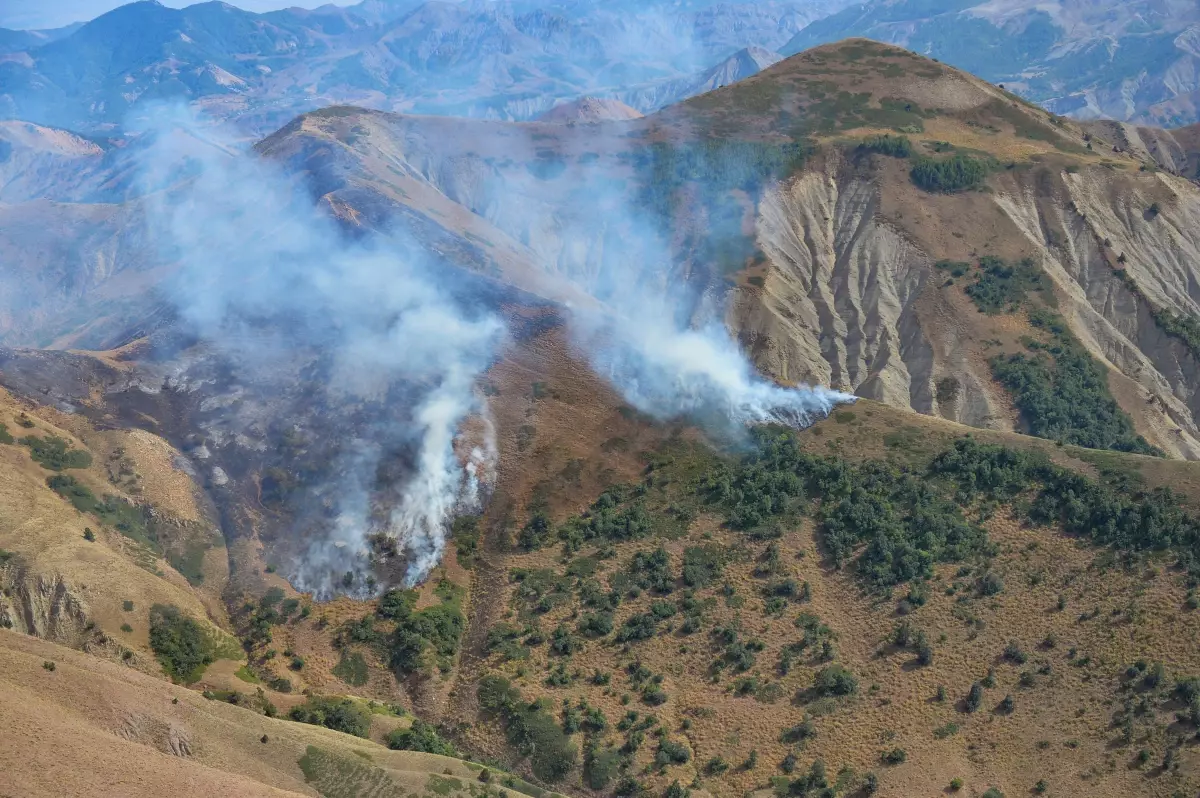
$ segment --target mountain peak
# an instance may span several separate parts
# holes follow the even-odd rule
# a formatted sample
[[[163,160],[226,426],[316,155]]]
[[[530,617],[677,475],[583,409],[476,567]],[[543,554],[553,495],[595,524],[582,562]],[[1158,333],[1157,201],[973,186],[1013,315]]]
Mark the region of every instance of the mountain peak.
[[[593,97],[587,96],[571,102],[560,104],[539,118],[539,121],[559,124],[574,123],[594,123],[608,121],[621,121],[639,118],[644,115],[619,100]]]

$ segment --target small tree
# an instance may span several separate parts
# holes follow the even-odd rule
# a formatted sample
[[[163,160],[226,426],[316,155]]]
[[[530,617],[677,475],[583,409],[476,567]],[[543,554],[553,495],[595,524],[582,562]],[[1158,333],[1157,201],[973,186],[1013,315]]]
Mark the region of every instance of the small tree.
[[[981,683],[977,681],[972,684],[965,701],[965,707],[966,711],[972,713],[978,710],[982,703],[983,697],[983,687]]]

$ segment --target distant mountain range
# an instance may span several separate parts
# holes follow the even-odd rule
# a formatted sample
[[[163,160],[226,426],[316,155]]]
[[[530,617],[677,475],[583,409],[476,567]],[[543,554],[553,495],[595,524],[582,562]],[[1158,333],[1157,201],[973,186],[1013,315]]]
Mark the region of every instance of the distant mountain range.
[[[946,62],[1004,86],[1056,112],[1086,119],[1102,117],[1172,126],[1189,124],[1200,119],[1200,4],[1192,0],[879,0],[852,5],[805,28],[781,49],[786,56],[820,44],[853,36],[862,36],[899,45]]]
[[[847,6],[844,0],[770,0],[766,2],[543,0],[424,2],[417,0],[368,0],[351,7],[330,6],[255,14],[216,1],[176,10],[149,0],[123,6],[86,24],[53,31],[0,31],[0,116],[89,133],[117,133],[135,123],[140,110],[157,101],[180,100],[198,105],[219,118],[236,120],[249,138],[271,132],[299,113],[333,104],[352,104],[389,111],[526,121],[586,96],[618,100],[643,114],[744,78],[786,55],[854,35],[899,44],[994,81],[1056,112],[1083,118],[1104,117],[1170,126],[1200,120],[1200,6],[1193,0],[990,0],[879,0]]]
[[[387,110],[516,120],[534,118],[556,105],[588,95],[619,98],[643,112],[748,74],[743,67],[774,61],[772,53],[812,21],[842,7],[838,0],[718,3],[619,2],[413,2],[409,0],[369,0],[357,6],[253,14],[222,3],[203,3],[178,11],[151,1],[128,4],[64,34],[0,31],[0,116],[89,132],[116,131],[148,104],[163,99],[197,103],[222,118],[237,118],[250,136],[271,131],[302,111],[340,102]],[[750,47],[765,48],[759,56],[744,56],[732,67],[721,62]],[[715,63],[723,76],[711,75]]]

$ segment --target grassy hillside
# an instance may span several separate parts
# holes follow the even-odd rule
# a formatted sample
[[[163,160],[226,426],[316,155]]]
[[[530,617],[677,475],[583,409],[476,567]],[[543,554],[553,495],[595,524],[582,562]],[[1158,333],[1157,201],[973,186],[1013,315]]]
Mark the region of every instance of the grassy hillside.
[[[269,718],[94,657],[9,631],[0,630],[0,715],[8,731],[0,756],[7,788],[21,795],[115,794],[137,796],[206,792],[222,795],[273,796],[319,795],[323,798],[350,798],[354,796],[491,796],[525,794],[542,798],[549,795],[500,772],[443,755],[388,750],[378,743],[310,725]]]

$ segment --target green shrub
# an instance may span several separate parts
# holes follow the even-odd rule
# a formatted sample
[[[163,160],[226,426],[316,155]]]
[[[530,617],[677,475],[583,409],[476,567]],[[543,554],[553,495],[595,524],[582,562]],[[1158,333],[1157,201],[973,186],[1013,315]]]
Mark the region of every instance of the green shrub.
[[[458,753],[452,744],[440,737],[433,726],[419,719],[415,719],[409,728],[396,729],[389,733],[386,738],[387,746],[394,750],[405,750],[422,752],[454,757],[459,757]]]
[[[962,154],[957,154],[942,160],[925,157],[918,159],[911,171],[911,178],[914,184],[927,191],[948,193],[978,188],[982,183],[989,170],[986,163],[978,159]]]
[[[48,436],[41,438],[34,436],[27,436],[19,439],[19,443],[30,448],[30,453],[33,460],[49,470],[58,472],[68,469],[81,469],[89,467],[93,461],[91,455],[86,451],[71,449],[68,440],[55,436]]]
[[[1068,331],[1060,318],[1048,313],[1031,314],[1031,322],[1051,334],[1052,344],[1028,343],[1032,356],[1021,353],[993,358],[990,363],[993,376],[1009,390],[1031,434],[1040,437],[1095,449],[1105,449],[1161,456],[1161,452],[1148,444],[1134,429],[1132,422],[1109,392],[1105,370]]]
[[[976,680],[972,685],[965,700],[964,707],[967,712],[972,713],[978,710],[982,703],[983,697],[983,687],[981,683]]]
[[[834,664],[822,668],[817,674],[814,681],[813,692],[819,696],[846,696],[854,694],[858,687],[858,681],[850,672],[840,665]]]
[[[979,271],[974,282],[965,289],[966,294],[972,299],[981,312],[991,315],[1014,312],[1025,302],[1029,292],[1043,292],[1047,288],[1041,269],[1029,258],[1011,264],[995,256],[983,256],[979,262]]]
[[[610,783],[613,777],[617,772],[623,758],[618,751],[610,747],[601,748],[590,745],[585,755],[584,768],[584,780],[588,787],[597,791],[605,789]]]
[[[8,430],[6,425],[0,422],[0,444],[13,444],[15,440]]]
[[[368,709],[349,699],[342,698],[312,696],[306,703],[292,709],[289,715],[291,720],[318,726],[364,738],[368,737],[371,720],[371,714]]]
[[[547,781],[558,781],[573,769],[578,759],[578,751],[554,719],[538,704],[529,704],[524,701],[519,690],[503,677],[489,674],[480,680],[477,692],[482,708],[500,715],[504,723],[508,742],[529,758],[534,774]]]
[[[908,158],[912,152],[911,142],[907,137],[884,134],[866,138],[857,148],[862,151],[878,153],[898,158]]]
[[[149,643],[170,679],[179,683],[190,684],[199,679],[205,667],[214,661],[215,651],[211,640],[199,623],[182,613],[180,609],[172,605],[155,604],[151,609]]]
[[[716,581],[721,575],[723,568],[723,559],[720,547],[713,544],[689,547],[684,550],[682,578],[685,585],[697,588],[706,587]]]

